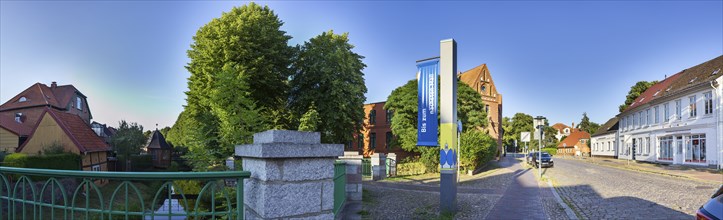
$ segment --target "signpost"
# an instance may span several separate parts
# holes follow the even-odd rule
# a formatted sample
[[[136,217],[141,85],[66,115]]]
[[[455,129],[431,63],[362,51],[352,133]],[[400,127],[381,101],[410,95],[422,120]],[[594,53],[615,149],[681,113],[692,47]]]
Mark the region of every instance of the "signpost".
[[[524,144],[525,142],[524,151],[522,152],[525,152],[525,161],[527,161],[527,146],[530,141],[530,132],[521,132],[520,134],[521,140]]]
[[[537,160],[540,160],[538,161],[534,161],[539,165],[538,170],[539,176],[541,179],[542,175],[542,166],[541,168],[542,162],[542,158],[541,154],[542,142],[544,131],[544,125],[546,118],[542,116],[537,116],[534,120],[535,128],[537,129],[536,133],[539,132],[538,140],[539,140],[538,152],[538,156]]]
[[[457,206],[456,200],[458,177],[458,170],[459,134],[462,129],[462,124],[457,119],[457,95],[456,42],[452,39],[440,40],[440,57],[426,60],[418,61],[418,134],[417,146],[431,146],[440,148],[440,211],[445,212],[455,213]],[[439,98],[439,112],[437,112],[437,97],[438,74],[440,87]],[[439,114],[440,122],[437,122],[437,114]],[[436,137],[439,128],[439,139]]]
[[[441,211],[455,213],[457,205],[456,197],[457,191],[457,143],[457,95],[456,42],[452,39],[448,39],[440,41],[440,83],[441,87],[440,94],[440,161],[441,168],[440,181],[440,207]]]

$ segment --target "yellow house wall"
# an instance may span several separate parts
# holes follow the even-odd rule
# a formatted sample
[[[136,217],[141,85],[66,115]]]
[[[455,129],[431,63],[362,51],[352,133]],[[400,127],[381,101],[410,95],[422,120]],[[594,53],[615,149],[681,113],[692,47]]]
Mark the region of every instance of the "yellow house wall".
[[[66,151],[78,154],[80,153],[78,149],[74,143],[57,123],[49,114],[45,114],[42,118],[41,121],[33,135],[25,142],[27,142],[21,151],[21,152],[30,155],[36,155],[43,150],[43,148],[57,142],[63,145]]]
[[[14,152],[17,147],[18,147],[19,137],[13,133],[3,128],[0,128],[0,152]]]

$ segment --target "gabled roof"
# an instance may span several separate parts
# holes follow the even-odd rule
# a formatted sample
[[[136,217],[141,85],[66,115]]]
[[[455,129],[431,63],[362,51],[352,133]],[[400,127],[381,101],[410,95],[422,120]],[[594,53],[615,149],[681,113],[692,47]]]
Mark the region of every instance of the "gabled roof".
[[[172,149],[172,148],[166,141],[164,137],[158,129],[156,129],[152,134],[152,135],[146,147],[148,149]]]
[[[0,106],[0,111],[3,111],[13,109],[33,107],[40,106],[48,106],[60,109],[66,109],[69,105],[73,96],[77,93],[84,97],[86,97],[81,93],[72,85],[68,85],[49,87],[47,85],[40,83],[35,83]],[[21,97],[25,97],[25,101],[20,101]]]
[[[679,72],[650,87],[644,92],[629,106],[622,112],[625,113],[658,98],[670,96],[676,94],[676,93],[701,84],[708,84],[713,80],[723,75],[723,55]]]
[[[570,128],[570,127],[564,124],[560,123],[557,123],[551,126],[551,127],[561,132],[562,132],[564,128]]]
[[[489,86],[485,89],[489,89],[489,94],[492,94],[494,96],[498,96],[500,95],[497,90],[488,68],[486,64],[482,64],[458,75],[460,81],[461,81],[468,85],[472,88],[478,93],[483,94],[480,87],[481,87],[482,80],[492,86]]]
[[[29,135],[32,131],[32,129],[24,124],[16,122],[14,118],[9,116],[4,115],[0,115],[0,127],[1,127],[19,136],[25,136]]]
[[[96,135],[94,131],[86,124],[80,116],[73,114],[61,112],[50,108],[46,108],[40,117],[40,119],[33,128],[33,130],[28,140],[30,140],[36,133],[38,127],[43,118],[47,113],[53,119],[78,148],[81,153],[105,151],[110,151],[111,149],[100,137]],[[31,141],[27,141],[16,150],[20,152],[25,145]]]
[[[609,132],[618,130],[619,123],[619,119],[618,117],[614,117],[610,119],[607,122],[600,126],[600,128],[591,136],[596,136],[603,135]]]
[[[564,139],[559,143],[558,148],[565,147],[572,147],[580,141],[580,139],[590,139],[590,134],[586,132],[582,131],[573,131],[569,136]]]

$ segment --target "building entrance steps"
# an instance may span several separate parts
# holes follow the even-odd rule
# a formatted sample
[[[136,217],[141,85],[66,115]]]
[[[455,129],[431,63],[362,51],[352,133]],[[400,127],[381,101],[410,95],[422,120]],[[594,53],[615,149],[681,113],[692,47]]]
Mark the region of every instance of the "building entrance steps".
[[[506,169],[515,170],[515,176],[512,182],[505,191],[502,196],[485,218],[488,219],[548,219],[548,216],[543,207],[541,199],[541,191],[535,178],[536,172],[531,169],[525,169],[520,165],[519,161],[512,157],[503,157],[500,164]]]

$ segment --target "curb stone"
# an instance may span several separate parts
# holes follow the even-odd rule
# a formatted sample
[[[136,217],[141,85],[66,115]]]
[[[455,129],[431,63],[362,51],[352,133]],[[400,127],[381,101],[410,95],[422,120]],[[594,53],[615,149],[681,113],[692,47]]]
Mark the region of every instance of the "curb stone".
[[[551,180],[548,179],[547,183],[557,202],[563,207],[568,218],[572,220],[578,220],[577,216],[574,213],[568,205],[562,201],[562,200],[554,186],[552,184]]]

